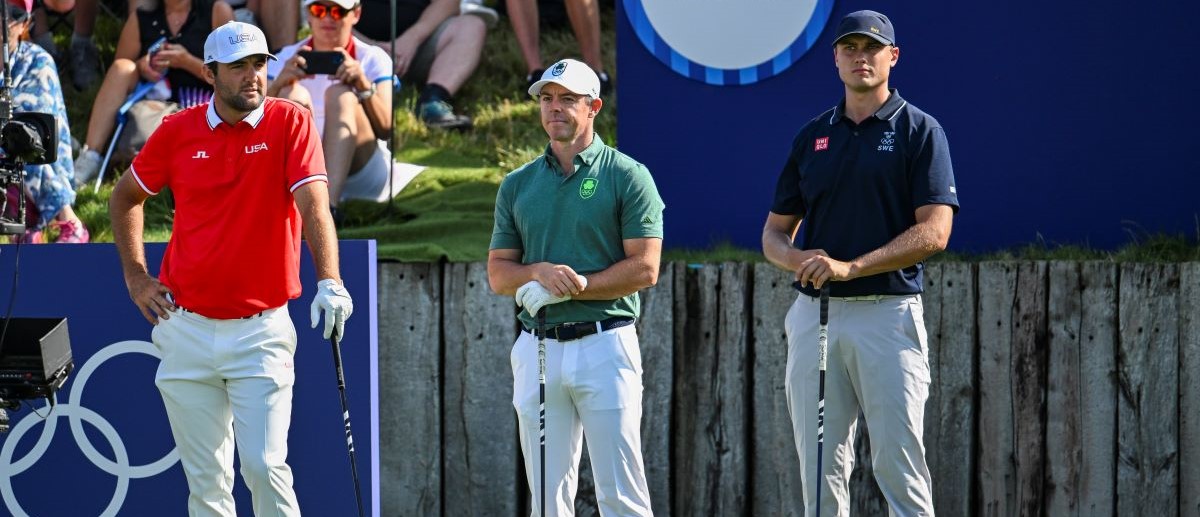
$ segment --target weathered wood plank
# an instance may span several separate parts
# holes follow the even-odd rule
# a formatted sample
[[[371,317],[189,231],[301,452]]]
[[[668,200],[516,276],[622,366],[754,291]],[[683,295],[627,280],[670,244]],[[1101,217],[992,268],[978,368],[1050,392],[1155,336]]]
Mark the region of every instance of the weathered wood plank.
[[[1013,316],[1012,382],[1015,420],[1015,453],[1017,481],[1016,510],[1022,517],[1043,515],[1045,468],[1045,425],[1046,377],[1048,342],[1047,293],[1047,262],[1023,262],[1018,264],[1017,288]]]
[[[1181,264],[1179,305],[1181,358],[1180,365],[1180,462],[1180,516],[1200,515],[1200,484],[1200,261]]]
[[[1116,309],[1116,265],[1109,263],[1053,262],[1050,267],[1049,310],[1049,352],[1047,414],[1047,488],[1045,508],[1048,515],[1077,516],[1112,515],[1114,510],[1116,417],[1116,396],[1115,369],[1117,324]]]
[[[934,503],[936,512],[943,515],[967,515],[971,514],[975,458],[973,452],[975,439],[974,400],[977,387],[976,368],[976,296],[974,267],[969,263],[934,263],[926,266],[926,289],[922,299],[929,346],[929,358],[931,375],[930,398],[926,405],[924,436],[927,462],[933,478]]]
[[[984,262],[979,265],[978,275],[979,299],[979,411],[978,425],[979,453],[978,472],[980,493],[979,510],[973,513],[989,517],[1009,517],[1017,514],[1013,501],[1016,491],[1016,477],[1014,455],[1014,420],[1011,378],[1014,299],[1017,283],[1017,268],[1015,264],[999,262]]]
[[[744,264],[726,263],[719,266],[705,266],[688,272],[687,307],[694,307],[685,325],[685,339],[676,350],[676,398],[674,413],[677,422],[673,456],[675,513],[679,515],[743,515],[747,505],[746,468],[748,397],[746,369],[748,322],[746,312],[749,304],[748,267]]]
[[[752,333],[753,352],[752,427],[750,484],[751,494],[751,512],[755,515],[765,515],[785,517],[803,516],[804,510],[801,481],[801,466],[798,456],[786,400],[785,378],[788,348],[784,326],[785,316],[798,295],[791,285],[793,274],[779,269],[768,263],[755,264],[753,272],[754,280],[752,307],[753,320]]]
[[[512,402],[513,384],[509,358],[516,327],[513,298],[492,294],[488,285],[486,265],[482,263],[459,263],[445,265],[444,324],[444,420],[444,515],[480,515],[516,517],[519,505],[515,465],[521,461],[519,448],[508,438],[516,436],[517,424]]]
[[[1173,516],[1178,513],[1179,437],[1179,324],[1178,320],[1179,266],[1174,264],[1126,264],[1121,267],[1119,299],[1120,339],[1118,347],[1118,368],[1120,392],[1118,418],[1117,509],[1119,515]]]
[[[380,314],[379,322],[380,435],[380,485],[387,488],[381,493],[381,509],[384,515],[440,515],[442,511],[442,472],[440,363],[441,359],[441,270],[438,264],[402,264],[384,263],[380,265],[379,284]]]
[[[637,325],[643,369],[643,410],[641,430],[643,457],[653,512],[664,517],[671,515],[670,500],[671,472],[670,466],[673,371],[673,330],[674,324],[673,309],[675,264],[668,263],[662,265],[657,285],[641,292],[641,316]]]
[[[1047,265],[1041,261],[1016,263],[985,263],[980,265],[979,279],[980,305],[980,473],[982,514],[989,516],[1042,515],[1044,463],[1047,324],[1046,307]]]

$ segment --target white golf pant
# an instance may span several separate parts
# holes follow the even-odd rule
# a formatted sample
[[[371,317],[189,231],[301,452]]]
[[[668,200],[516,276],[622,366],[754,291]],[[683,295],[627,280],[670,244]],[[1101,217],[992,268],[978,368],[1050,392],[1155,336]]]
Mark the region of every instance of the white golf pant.
[[[296,333],[285,305],[248,319],[216,320],[178,309],[154,328],[151,338],[163,356],[156,377],[189,487],[188,511],[190,516],[235,516],[235,504],[231,492],[233,485],[233,456],[235,439],[243,477],[252,495],[255,516],[300,516],[292,484],[292,474],[286,460],[294,380],[293,358],[296,346]]]
[[[827,367],[825,393],[822,498],[821,516],[849,516],[848,482],[854,463],[854,440],[860,409],[866,418],[871,446],[871,462],[876,480],[894,516],[934,516],[930,474],[925,459],[923,440],[924,407],[930,382],[922,304],[919,295],[860,299],[831,299],[829,306]],[[788,403],[798,453],[802,461],[802,486],[808,516],[816,515],[813,480],[816,470],[817,407],[819,382],[818,359],[819,299],[800,294],[785,319],[788,349],[785,383]]]
[[[537,338],[526,331],[519,335],[510,356],[514,377],[514,405],[517,412],[525,469],[533,501],[531,516],[573,517],[583,436],[586,435],[600,515],[648,517],[652,515],[641,450],[640,429],[642,406],[642,371],[639,345],[634,326],[628,325],[567,342],[546,338],[546,495],[548,511],[542,514],[540,501],[539,394]]]

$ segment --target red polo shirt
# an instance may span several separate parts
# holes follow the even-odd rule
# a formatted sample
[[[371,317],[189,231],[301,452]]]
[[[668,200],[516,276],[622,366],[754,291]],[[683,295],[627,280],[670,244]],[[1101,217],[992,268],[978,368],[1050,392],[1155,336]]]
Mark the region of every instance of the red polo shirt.
[[[300,295],[299,266],[302,220],[291,193],[311,181],[327,181],[321,142],[309,111],[286,100],[267,98],[260,107],[233,126],[222,121],[210,102],[167,116],[132,163],[131,172],[143,190],[152,195],[169,186],[176,202],[173,228],[158,278],[171,289],[177,305],[205,316],[224,319],[237,318],[280,306]]]

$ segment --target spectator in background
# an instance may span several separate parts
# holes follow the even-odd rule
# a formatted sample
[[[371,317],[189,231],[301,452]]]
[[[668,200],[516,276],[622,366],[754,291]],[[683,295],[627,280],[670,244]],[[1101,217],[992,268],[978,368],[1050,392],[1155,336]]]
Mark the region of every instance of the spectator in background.
[[[270,49],[275,53],[283,47],[296,42],[300,20],[299,7],[301,3],[297,0],[230,0],[229,2],[234,11],[234,16],[237,21],[257,25],[264,31]],[[265,15],[269,11],[269,16]]]
[[[113,134],[118,110],[140,81],[157,82],[165,78],[169,90],[144,101],[171,101],[147,110],[155,112],[153,117],[139,117],[161,122],[161,117],[178,108],[179,104],[189,105],[208,101],[212,88],[203,78],[203,44],[211,31],[233,19],[233,9],[222,0],[144,0],[123,27],[116,49],[115,58],[95,99],[90,117],[85,142],[75,162],[75,185],[83,185],[98,174],[102,159],[100,152]],[[143,142],[158,124],[153,123],[126,131],[144,133],[130,136],[132,142]],[[152,44],[164,37],[166,41],[152,58],[148,53]]]
[[[602,62],[599,0],[562,0],[566,7],[566,11],[580,48],[583,61],[597,73],[601,83],[601,94],[606,96],[611,90],[611,82]],[[538,0],[506,0],[506,10],[527,68],[526,83],[527,88],[538,81],[544,72],[544,68],[540,52],[539,15]]]
[[[47,240],[46,230],[57,229],[56,243],[85,243],[89,241],[89,233],[71,207],[75,200],[75,192],[72,185],[73,171],[69,125],[56,65],[48,52],[38,46],[23,40],[31,24],[32,0],[8,0],[6,4],[9,17],[9,52],[11,56],[10,69],[13,87],[12,94],[14,112],[32,112],[49,113],[56,117],[58,129],[57,159],[53,164],[26,165],[25,195],[32,199],[38,216],[33,228],[24,235],[26,242],[41,243]]]
[[[98,50],[92,38],[100,0],[41,0],[35,10],[32,41],[42,47],[57,60],[60,53],[52,38],[46,11],[63,14],[71,12],[73,16],[73,30],[68,51],[72,82],[76,90],[84,90],[89,88],[100,78],[101,66]]]
[[[392,63],[386,52],[353,36],[352,28],[363,19],[363,7],[354,0],[305,0],[306,18],[312,29],[312,37],[284,48],[277,55],[278,60],[268,63],[268,96],[285,98],[310,108],[321,137],[328,177],[329,203],[335,224],[340,226],[343,216],[339,206],[346,197],[372,197],[387,186],[390,154],[382,141],[392,130]],[[312,75],[306,69],[307,62],[300,51],[331,51],[342,53],[342,61],[334,75]]]
[[[403,81],[422,85],[416,108],[417,116],[430,128],[467,130],[473,127],[471,118],[454,112],[452,103],[454,95],[470,77],[477,67],[486,37],[487,25],[486,11],[473,9],[470,15],[461,15],[459,0],[396,0],[395,20],[397,29],[394,54],[395,72]],[[363,19],[355,28],[356,36],[391,53],[391,20],[384,14],[391,10],[391,0],[363,0],[363,5],[375,15]]]

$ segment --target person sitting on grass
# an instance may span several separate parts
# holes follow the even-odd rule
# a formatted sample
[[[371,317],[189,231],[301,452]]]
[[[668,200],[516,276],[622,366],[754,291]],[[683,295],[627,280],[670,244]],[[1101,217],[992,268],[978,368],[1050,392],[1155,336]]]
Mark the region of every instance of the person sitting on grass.
[[[278,60],[268,63],[268,96],[288,99],[311,109],[316,126],[321,135],[328,177],[329,201],[335,223],[340,227],[343,218],[339,203],[346,198],[376,199],[378,192],[387,187],[390,155],[382,139],[392,131],[392,62],[383,50],[352,36],[352,27],[362,19],[362,7],[353,0],[305,0],[304,10],[312,30],[311,38],[283,48],[277,55]],[[310,73],[305,53],[313,51],[337,53],[341,61],[335,69],[319,73]]]
[[[455,113],[452,104],[453,96],[471,76],[477,67],[486,38],[490,10],[471,8],[468,14],[462,14],[460,0],[396,0],[395,21],[398,36],[395,40],[395,72],[403,81],[422,85],[415,113],[428,128],[468,130],[474,126],[470,117]],[[357,37],[390,53],[392,48],[391,31],[392,18],[384,14],[391,10],[391,0],[361,0],[374,15],[364,19],[355,28]]]
[[[123,26],[117,45],[114,60],[94,100],[84,144],[76,160],[76,185],[81,187],[97,175],[102,161],[100,150],[104,149],[114,132],[118,110],[141,81],[156,82],[165,78],[170,90],[168,99],[148,99],[139,102],[157,102],[154,121],[161,122],[161,118],[181,105],[187,106],[208,101],[212,88],[203,78],[203,44],[211,31],[233,19],[233,9],[222,0],[141,0],[141,5]],[[136,128],[140,135],[122,135],[134,142],[143,142],[158,124],[150,123]],[[150,56],[151,47],[163,37],[167,40]],[[131,154],[137,149],[121,149]]]
[[[76,197],[72,182],[74,176],[68,118],[57,69],[52,57],[41,47],[24,40],[30,25],[33,0],[7,0],[8,15],[9,46],[13,109],[15,113],[32,112],[53,114],[57,122],[57,159],[53,164],[30,165],[25,166],[25,195],[32,200],[38,216],[33,226],[24,236],[25,242],[40,243],[48,241],[46,230],[57,230],[56,243],[85,243],[89,241],[89,232],[71,207]]]

